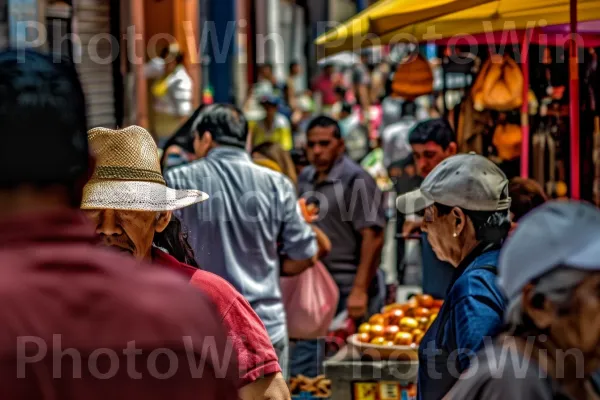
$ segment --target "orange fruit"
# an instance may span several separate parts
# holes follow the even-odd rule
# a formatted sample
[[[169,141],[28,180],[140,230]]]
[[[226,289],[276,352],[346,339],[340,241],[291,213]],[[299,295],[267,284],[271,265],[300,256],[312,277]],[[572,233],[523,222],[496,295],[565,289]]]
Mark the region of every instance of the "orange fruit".
[[[429,317],[431,313],[431,312],[428,308],[420,307],[421,308],[416,308],[414,311],[414,317],[418,318],[425,317]]]
[[[359,326],[358,331],[360,333],[370,333],[371,327],[371,325],[367,323],[364,323]]]
[[[395,325],[390,325],[385,327],[384,332],[384,337],[388,340],[393,341],[396,336],[400,331],[400,330],[399,326]]]
[[[400,320],[404,317],[404,313],[403,310],[399,309],[395,309],[391,311],[384,315],[386,321],[386,325],[398,325],[400,324]]]
[[[385,323],[385,319],[383,315],[381,314],[374,314],[369,320],[369,324],[374,325],[384,325]]]
[[[370,341],[370,334],[368,333],[359,333],[357,337],[357,340],[364,343],[369,343]]]
[[[411,334],[407,332],[399,332],[394,339],[394,344],[396,345],[400,345],[407,346],[411,344],[412,344],[413,338]]]
[[[434,304],[434,300],[432,296],[428,295],[425,294],[418,297],[418,301],[420,306],[426,308],[432,308]]]
[[[383,337],[384,333],[384,326],[382,325],[377,324],[375,325],[371,325],[370,329],[370,333],[372,337]]]
[[[416,319],[408,317],[405,317],[401,319],[400,324],[403,328],[407,328],[411,330],[418,328],[419,324]]]
[[[372,339],[370,343],[376,345],[384,345],[386,342],[385,338],[381,337],[377,337],[373,339]]]

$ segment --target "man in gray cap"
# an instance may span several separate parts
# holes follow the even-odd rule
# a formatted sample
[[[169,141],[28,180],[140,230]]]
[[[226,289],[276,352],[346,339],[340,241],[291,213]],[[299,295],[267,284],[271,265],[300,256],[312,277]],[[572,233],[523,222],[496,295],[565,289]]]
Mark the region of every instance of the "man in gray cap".
[[[600,366],[600,246],[600,211],[588,204],[577,202],[549,202],[525,216],[502,250],[499,267],[499,281],[510,302],[505,317],[508,327],[506,334],[499,336],[494,343],[479,354],[476,370],[469,371],[450,392],[449,398],[497,400],[542,399],[585,399],[598,398],[598,386],[592,383],[592,375]]]
[[[508,183],[506,176],[497,166],[484,157],[473,154],[465,154],[450,157],[440,163],[423,181],[421,188],[399,197],[396,204],[401,213],[422,213],[424,217],[422,229],[426,233],[436,256],[454,267],[454,275],[444,303],[436,319],[423,338],[419,350],[419,367],[418,399],[439,400],[450,390],[462,372],[469,367],[471,355],[483,347],[483,338],[498,333],[502,325],[502,315],[506,305],[505,299],[496,282],[496,270],[500,248],[510,229]]]

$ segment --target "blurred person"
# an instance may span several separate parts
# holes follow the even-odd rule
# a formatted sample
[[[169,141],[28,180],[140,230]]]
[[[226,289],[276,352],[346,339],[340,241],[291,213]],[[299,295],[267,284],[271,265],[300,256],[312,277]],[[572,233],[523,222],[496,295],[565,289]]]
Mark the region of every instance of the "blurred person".
[[[417,123],[416,112],[416,104],[413,102],[403,102],[400,108],[402,117],[396,122],[389,125],[381,131],[380,137],[384,154],[384,164],[387,168],[392,163],[406,158],[413,151],[408,139],[409,134]]]
[[[432,170],[450,156],[456,154],[457,146],[454,140],[454,133],[448,123],[441,119],[431,119],[417,123],[409,133],[408,140],[412,150],[417,172],[422,178],[426,178]],[[422,232],[422,271],[423,293],[428,294],[438,299],[444,299],[451,283],[454,270],[452,265],[439,259],[436,255],[428,238],[427,232]],[[414,218],[405,222],[403,228],[403,236],[407,237],[419,232],[422,220]]]
[[[149,60],[144,66],[144,75],[146,79],[159,79],[165,75],[166,67],[166,60],[170,54],[169,46],[164,46],[166,47],[161,48],[160,52]]]
[[[283,174],[289,178],[295,187],[297,186],[297,176],[292,158],[289,153],[283,150],[281,146],[275,143],[271,143],[267,142],[253,148],[251,154],[254,161],[260,164],[262,160],[268,160],[274,162]]]
[[[302,93],[301,81],[302,77],[302,70],[301,66],[298,61],[294,61],[290,63],[289,69],[289,73],[288,77],[286,81],[287,93],[287,102],[294,111],[297,107],[297,99]]]
[[[360,62],[355,63],[352,68],[352,88],[355,95],[357,103],[361,106],[364,120],[368,125],[371,121],[371,111],[370,109],[371,105],[370,92],[371,80],[369,71],[367,67],[369,64],[369,50],[362,50],[360,58]]]
[[[474,154],[451,156],[437,166],[424,180],[419,189],[397,197],[397,209],[404,214],[424,213],[422,230],[428,234],[428,239],[438,259],[450,263],[454,269],[454,274],[446,297],[437,317],[427,331],[419,346],[418,399],[440,399],[452,388],[461,373],[469,367],[471,355],[483,348],[485,337],[499,333],[502,327],[502,318],[506,305],[506,300],[497,282],[497,268],[500,249],[510,229],[508,181],[502,171],[487,158]]]
[[[193,82],[184,65],[184,55],[177,47],[171,46],[171,53],[165,67],[166,76],[154,84],[152,88],[152,93],[155,99],[155,133],[159,140],[167,140],[185,121],[193,113]]]
[[[263,324],[243,296],[223,279],[209,272],[198,269],[194,254],[181,230],[181,223],[171,214],[176,210],[205,201],[209,195],[195,190],[174,190],[167,187],[161,175],[157,149],[151,135],[142,128],[133,126],[119,130],[96,128],[88,132],[89,144],[96,158],[95,171],[85,188],[81,207],[94,224],[103,244],[131,255],[140,260],[149,261],[178,273],[201,291],[215,304],[240,363],[239,397],[244,400],[263,398],[276,399],[289,399],[289,393],[275,352]],[[110,177],[105,174],[111,167],[116,171]]]
[[[254,164],[245,149],[248,137],[248,125],[240,110],[233,106],[224,104],[215,104],[205,108],[195,123],[196,137],[194,147],[199,160],[184,166],[174,168],[166,172],[165,179],[169,187],[179,189],[192,187],[215,195],[201,206],[193,206],[177,211],[177,215],[189,230],[189,239],[198,263],[204,269],[222,277],[234,286],[247,299],[266,327],[279,359],[284,376],[288,378],[288,343],[285,314],[279,286],[279,274],[296,275],[313,266],[317,260],[317,246],[314,233],[300,214],[296,192],[290,180],[280,174]]]
[[[585,203],[552,201],[542,205],[525,216],[502,250],[498,269],[500,285],[510,301],[505,316],[506,330],[477,355],[477,368],[466,372],[446,398],[466,400],[477,399],[493,400],[558,399],[597,399],[600,395],[599,387],[592,376],[600,367],[600,320],[597,316],[600,311],[600,211]]]
[[[346,94],[347,92],[346,88],[342,86],[336,86],[334,90],[336,100],[332,107],[331,112],[331,117],[339,121],[341,118],[340,114],[342,110],[344,104],[348,103],[347,102]]]
[[[333,64],[327,64],[322,67],[322,71],[315,79],[312,84],[312,91],[317,94],[319,94],[321,98],[321,104],[323,113],[327,114],[331,113],[331,109],[336,102],[337,98],[334,90],[335,86],[335,78],[334,74],[335,70]]]
[[[306,155],[306,151],[303,147],[298,149],[293,149],[290,153],[295,167],[296,175],[299,176],[306,167],[310,165],[310,164]]]
[[[279,144],[284,150],[288,151],[293,148],[293,143],[291,129],[289,121],[285,116],[278,112],[279,99],[272,95],[261,98],[261,104],[265,110],[265,118],[259,121],[253,121],[249,124],[252,146],[254,147],[266,142],[271,142]]]
[[[329,117],[317,116],[309,125],[307,135],[307,156],[311,165],[303,170],[299,178],[299,193],[310,202],[313,195],[321,201],[326,200],[328,204],[320,204],[321,213],[315,223],[332,241],[332,251],[323,261],[339,287],[340,297],[337,313],[347,309],[350,318],[359,320],[379,311],[383,305],[377,274],[383,245],[383,230],[386,224],[382,201],[382,195],[372,177],[357,164],[349,159],[345,154],[345,147],[338,123]]]
[[[293,137],[294,147],[296,149],[305,147],[306,141],[306,129],[313,115],[314,110],[314,106],[310,98],[306,96],[302,96],[297,99],[297,107],[292,116]]]
[[[512,230],[514,230],[518,225],[519,220],[527,213],[548,201],[548,197],[539,183],[535,180],[518,177],[510,179],[509,186],[509,192],[511,199],[511,218]]]
[[[0,252],[2,315],[1,355],[2,399],[55,399],[59,398],[88,399],[194,399],[200,394],[209,399],[237,399],[237,368],[235,358],[226,353],[227,345],[221,319],[210,300],[189,286],[175,274],[98,246],[94,228],[79,210],[83,195],[83,188],[93,169],[94,160],[88,151],[86,111],[84,95],[74,66],[59,62],[51,56],[26,50],[11,50],[0,53],[0,134],[3,144],[0,148],[0,164],[4,172],[0,177]],[[200,379],[190,361],[204,369]],[[13,149],[27,148],[27,159]],[[214,358],[205,356],[207,342]],[[168,353],[169,357],[156,357],[157,352]],[[24,355],[22,345],[32,351]]]

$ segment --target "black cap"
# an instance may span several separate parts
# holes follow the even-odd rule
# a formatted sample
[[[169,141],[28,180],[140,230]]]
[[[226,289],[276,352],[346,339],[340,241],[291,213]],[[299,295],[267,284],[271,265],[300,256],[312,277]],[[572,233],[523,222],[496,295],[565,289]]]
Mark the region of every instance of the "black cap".
[[[76,180],[86,173],[89,163],[85,99],[75,68],[71,63],[51,56],[28,50],[10,50],[0,52],[0,171],[0,187],[11,187],[25,183],[42,185],[49,184],[68,184]]]

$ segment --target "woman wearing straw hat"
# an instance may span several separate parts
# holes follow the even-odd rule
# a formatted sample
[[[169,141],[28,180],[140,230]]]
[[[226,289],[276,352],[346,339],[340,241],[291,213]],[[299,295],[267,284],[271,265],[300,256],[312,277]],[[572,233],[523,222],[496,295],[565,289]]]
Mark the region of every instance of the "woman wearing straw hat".
[[[102,128],[93,129],[88,133],[89,143],[96,158],[96,167],[93,175],[85,187],[81,206],[96,225],[96,230],[105,245],[130,254],[136,258],[148,260],[179,273],[204,292],[215,304],[238,356],[240,371],[239,395],[241,399],[255,399],[260,398],[289,399],[289,392],[282,375],[277,356],[264,326],[247,301],[230,285],[220,277],[189,265],[195,265],[194,254],[181,231],[179,222],[172,216],[172,211],[207,200],[208,194],[195,190],[176,190],[167,187],[162,176],[157,148],[150,134],[142,128],[133,126],[122,130],[113,130]]]

